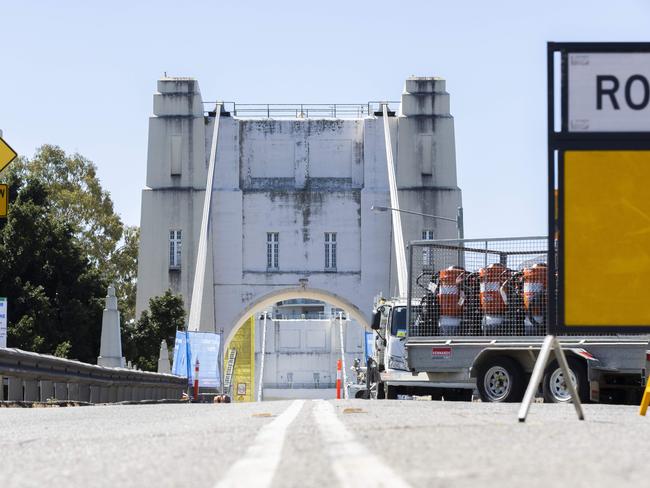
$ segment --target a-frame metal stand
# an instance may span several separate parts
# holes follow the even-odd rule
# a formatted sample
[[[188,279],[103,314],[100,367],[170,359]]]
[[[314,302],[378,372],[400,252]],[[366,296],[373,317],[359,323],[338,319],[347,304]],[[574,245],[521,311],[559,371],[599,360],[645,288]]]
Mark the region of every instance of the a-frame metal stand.
[[[562,348],[556,336],[552,335],[547,335],[544,341],[535,365],[518,414],[519,422],[525,422],[530,406],[534,399],[544,373],[551,351],[553,352],[561,368],[575,408],[579,420],[584,420],[584,415],[581,403],[574,384],[571,380],[570,369]]]

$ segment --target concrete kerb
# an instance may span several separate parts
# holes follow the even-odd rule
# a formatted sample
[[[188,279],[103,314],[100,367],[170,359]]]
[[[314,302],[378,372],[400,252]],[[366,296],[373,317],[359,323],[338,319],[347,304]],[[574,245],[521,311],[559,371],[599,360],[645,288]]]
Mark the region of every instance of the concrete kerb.
[[[23,379],[14,377],[8,377],[8,396],[7,401],[23,401]]]
[[[54,382],[54,399],[60,401],[68,401],[68,384],[63,382]]]
[[[24,380],[24,401],[40,401],[40,388],[38,380]]]
[[[91,390],[90,392],[91,387],[89,384],[81,383],[83,384],[79,384],[79,391],[78,393],[79,397],[79,401],[86,402],[90,402],[91,400]]]
[[[73,401],[78,401],[80,400],[79,395],[79,384],[77,383],[68,383],[68,400]]]
[[[100,386],[91,385],[90,387],[89,385],[89,402],[92,403],[100,403],[101,399],[101,393],[102,387]]]
[[[45,402],[49,399],[54,398],[54,389],[53,382],[48,380],[40,380],[40,401]]]

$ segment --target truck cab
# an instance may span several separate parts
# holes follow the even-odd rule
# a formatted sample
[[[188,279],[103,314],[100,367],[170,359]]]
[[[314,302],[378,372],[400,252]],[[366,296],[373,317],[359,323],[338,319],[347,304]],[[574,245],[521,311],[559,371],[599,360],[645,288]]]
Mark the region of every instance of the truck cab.
[[[373,328],[375,332],[375,360],[381,373],[387,370],[408,371],[406,362],[404,345],[407,331],[406,314],[407,310],[406,301],[402,300],[380,298],[376,303],[373,312]]]
[[[445,383],[433,383],[426,373],[414,373],[408,369],[405,345],[407,337],[407,300],[398,298],[377,298],[374,303],[372,328],[375,332],[375,345],[373,359],[378,370],[379,379],[376,397],[380,399],[397,399],[399,395],[406,395],[431,396],[435,401],[444,397],[448,400],[470,399],[472,391],[471,385],[466,385],[470,388],[460,389]]]

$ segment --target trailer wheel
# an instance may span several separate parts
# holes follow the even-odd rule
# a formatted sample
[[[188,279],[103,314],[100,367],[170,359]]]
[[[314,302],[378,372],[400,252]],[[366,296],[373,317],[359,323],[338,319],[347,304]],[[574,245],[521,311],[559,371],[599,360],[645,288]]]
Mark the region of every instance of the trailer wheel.
[[[522,400],[525,386],[523,370],[519,363],[510,357],[502,356],[497,356],[487,360],[478,368],[477,381],[477,387],[482,401],[487,402],[518,402]]]
[[[557,361],[555,359],[546,369],[542,386],[544,401],[547,403],[565,403],[571,400],[569,391],[562,371]],[[568,357],[567,361],[571,372],[572,380],[577,389],[578,395],[581,402],[585,403],[589,401],[589,387],[586,364],[582,361],[574,357]]]

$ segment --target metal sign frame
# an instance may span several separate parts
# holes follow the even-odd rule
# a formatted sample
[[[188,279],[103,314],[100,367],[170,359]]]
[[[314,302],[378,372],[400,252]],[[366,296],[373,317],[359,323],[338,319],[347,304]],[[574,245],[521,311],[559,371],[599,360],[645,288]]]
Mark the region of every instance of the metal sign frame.
[[[614,132],[571,132],[568,127],[569,91],[569,72],[567,60],[569,54],[580,53],[650,53],[650,43],[564,43],[548,42],[547,47],[547,96],[548,184],[548,250],[548,328],[549,334],[560,335],[576,335],[595,333],[640,334],[650,332],[650,324],[635,324],[612,326],[585,325],[575,326],[567,326],[565,322],[565,242],[563,238],[565,234],[564,155],[566,151],[597,150],[650,150],[650,132],[632,132],[628,131]],[[556,108],[558,100],[560,110],[560,131],[555,131]],[[559,52],[559,87],[556,86],[557,61],[556,56]],[[557,210],[555,202],[556,181],[558,193]],[[559,88],[560,99],[556,100],[556,88]],[[556,230],[560,232],[556,247]],[[556,268],[558,272],[557,287],[555,273]],[[556,209],[558,217],[555,221]]]

